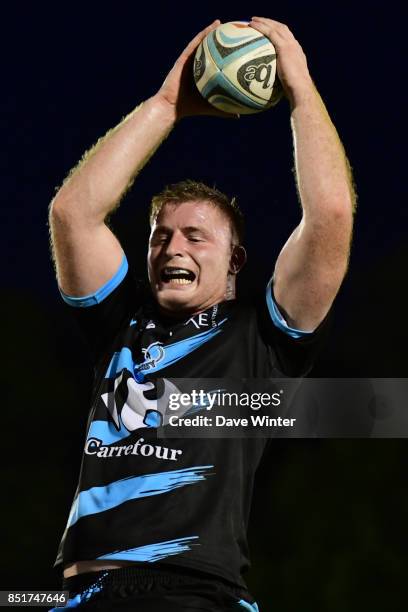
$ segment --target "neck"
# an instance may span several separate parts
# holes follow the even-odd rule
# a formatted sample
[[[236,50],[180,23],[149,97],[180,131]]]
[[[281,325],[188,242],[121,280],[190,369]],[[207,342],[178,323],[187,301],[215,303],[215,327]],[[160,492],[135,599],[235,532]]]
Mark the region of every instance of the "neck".
[[[159,304],[157,304],[157,309],[160,315],[169,318],[179,321],[193,317],[199,314],[208,310],[213,307],[217,304],[221,304],[222,302],[235,299],[235,291],[229,293],[227,292],[224,298],[218,301],[201,308],[197,309],[189,309],[173,310],[167,309],[163,307]]]

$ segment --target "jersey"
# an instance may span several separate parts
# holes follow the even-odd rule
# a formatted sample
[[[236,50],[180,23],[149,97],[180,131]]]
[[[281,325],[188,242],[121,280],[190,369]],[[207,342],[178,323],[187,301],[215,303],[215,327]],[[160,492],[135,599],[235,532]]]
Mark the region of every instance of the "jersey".
[[[95,383],[78,485],[55,563],[64,565],[81,560],[129,561],[142,564],[165,564],[197,570],[219,577],[241,587],[245,587],[243,575],[250,564],[246,537],[255,472],[265,450],[266,440],[262,438],[195,439],[158,437],[158,411],[150,409],[149,391],[158,379],[267,378],[304,376],[310,369],[324,339],[328,316],[314,332],[302,332],[288,327],[274,302],[271,283],[254,303],[244,304],[236,300],[224,301],[197,315],[181,320],[162,316],[149,289],[133,279],[125,257],[115,277],[95,294],[81,298],[63,297],[70,306],[91,346],[95,365]]]

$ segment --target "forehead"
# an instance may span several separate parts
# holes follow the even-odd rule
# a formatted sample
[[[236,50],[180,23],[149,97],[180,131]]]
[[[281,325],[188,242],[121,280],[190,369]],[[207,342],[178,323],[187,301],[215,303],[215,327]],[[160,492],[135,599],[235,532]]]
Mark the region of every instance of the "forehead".
[[[207,201],[190,201],[179,204],[169,203],[164,204],[157,217],[154,226],[159,225],[164,225],[171,228],[176,227],[194,227],[206,229],[229,229],[229,219],[219,208],[212,203]]]

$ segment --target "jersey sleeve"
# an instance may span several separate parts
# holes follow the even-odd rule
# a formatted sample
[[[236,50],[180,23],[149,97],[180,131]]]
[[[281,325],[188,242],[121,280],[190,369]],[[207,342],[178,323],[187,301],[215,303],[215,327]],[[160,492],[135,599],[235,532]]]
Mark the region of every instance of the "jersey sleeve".
[[[297,329],[289,326],[279,308],[274,297],[272,278],[267,286],[265,296],[260,306],[260,324],[261,332],[265,340],[273,349],[276,356],[278,369],[286,376],[295,377],[307,375],[327,340],[331,319],[331,310],[315,330],[306,331]]]
[[[120,329],[141,303],[143,298],[143,286],[141,282],[136,280],[129,268],[125,253],[119,268],[112,278],[95,292],[86,296],[74,297],[67,295],[60,289],[61,297],[76,320],[90,348],[95,363],[111,345]]]

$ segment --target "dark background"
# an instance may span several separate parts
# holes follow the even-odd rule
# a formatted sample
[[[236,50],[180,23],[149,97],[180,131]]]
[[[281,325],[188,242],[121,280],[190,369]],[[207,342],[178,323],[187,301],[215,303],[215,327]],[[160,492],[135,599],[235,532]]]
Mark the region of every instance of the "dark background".
[[[59,574],[52,566],[77,481],[90,390],[91,368],[88,352],[59,298],[48,248],[47,208],[55,190],[86,149],[136,105],[157,91],[176,57],[193,35],[217,17],[224,21],[250,18],[253,13],[274,18],[288,24],[307,53],[310,71],[339,132],[353,168],[359,199],[350,269],[336,302],[332,337],[311,374],[332,377],[407,377],[406,268],[408,261],[407,230],[406,157],[402,130],[406,113],[405,84],[406,68],[402,3],[313,2],[184,4],[165,2],[54,3],[17,3],[2,13],[2,156],[2,317],[2,435],[3,443],[1,521],[1,588],[60,588]],[[259,472],[249,535],[253,565],[248,581],[262,612],[379,611],[404,609],[403,584],[406,573],[406,445],[404,440],[280,440]],[[168,183],[189,177],[205,181],[238,198],[247,219],[249,262],[239,283],[242,294],[266,283],[280,249],[300,217],[292,171],[292,146],[287,102],[281,102],[273,111],[236,121],[208,118],[188,119],[179,124],[144,170],[112,223],[134,266],[144,273],[147,234],[147,206],[151,196]]]

